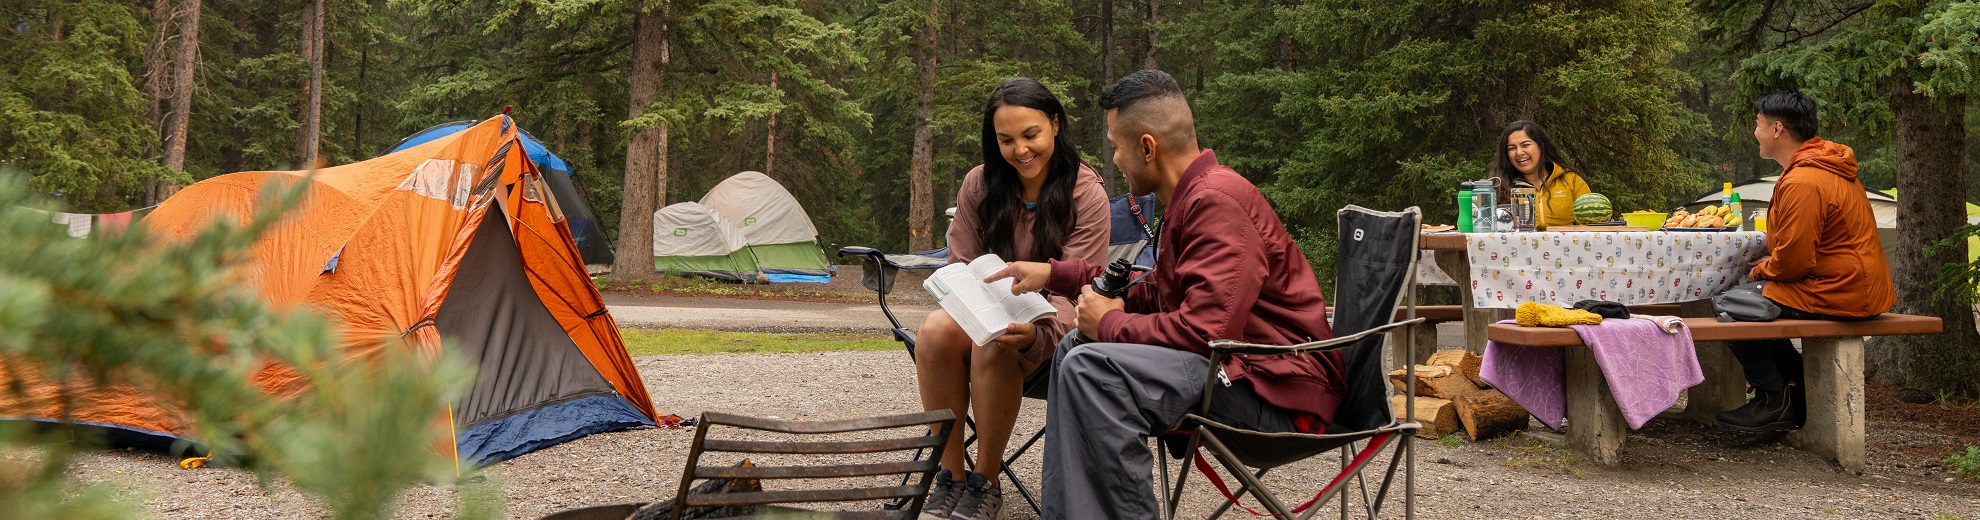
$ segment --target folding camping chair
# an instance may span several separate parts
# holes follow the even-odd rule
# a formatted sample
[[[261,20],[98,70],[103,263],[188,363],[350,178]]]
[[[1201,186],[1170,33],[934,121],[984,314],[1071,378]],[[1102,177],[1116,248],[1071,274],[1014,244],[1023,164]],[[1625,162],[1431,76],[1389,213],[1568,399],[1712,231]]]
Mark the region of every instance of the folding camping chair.
[[[916,338],[914,332],[906,327],[890,308],[887,299],[900,270],[937,269],[947,264],[948,248],[905,254],[887,254],[873,248],[850,246],[841,248],[838,253],[842,261],[855,257],[863,259],[862,284],[877,293],[880,307],[890,323],[893,337],[904,345],[912,359],[915,354]],[[1147,215],[1154,203],[1153,194],[1136,197],[1124,194],[1110,200],[1109,262],[1122,258],[1131,258],[1137,270],[1148,271],[1154,265],[1155,249],[1147,246],[1150,239]],[[1041,428],[1033,433],[1015,449],[1006,454],[1001,472],[1034,512],[1041,511],[1036,496],[1011,469],[1013,463],[1041,440],[1045,430]],[[1026,379],[1023,393],[1026,398],[1045,399],[1046,378],[1038,377]],[[972,418],[964,417],[963,421],[968,429],[964,442],[965,449],[976,441],[975,426]],[[903,502],[890,503],[888,508],[898,508]],[[965,457],[967,462],[973,466],[973,459]]]
[[[1185,415],[1172,429],[1170,447],[1186,447],[1171,454],[1177,458],[1193,458],[1195,467],[1229,500],[1210,516],[1215,519],[1236,504],[1258,515],[1310,518],[1335,495],[1340,495],[1343,518],[1350,504],[1348,495],[1342,493],[1351,479],[1359,484],[1364,510],[1371,519],[1379,513],[1398,465],[1406,465],[1405,515],[1413,515],[1413,434],[1420,427],[1411,416],[1398,421],[1391,410],[1382,362],[1385,331],[1423,321],[1414,317],[1414,298],[1403,302],[1404,289],[1412,288],[1421,213],[1415,206],[1398,213],[1378,212],[1350,205],[1338,213],[1340,244],[1332,339],[1289,346],[1270,346],[1223,340],[1211,342],[1213,367],[1230,355],[1291,355],[1338,350],[1343,353],[1347,377],[1344,398],[1324,434],[1270,433],[1240,429],[1208,419],[1211,393],[1220,386],[1214,371],[1205,385],[1199,412]],[[1339,449],[1342,468],[1314,498],[1292,508],[1261,486],[1259,478],[1271,469]],[[1397,444],[1375,498],[1370,499],[1360,470],[1384,449]],[[1189,471],[1183,466],[1170,489],[1168,463],[1160,461],[1167,518],[1174,518]],[[1204,447],[1243,484],[1233,494],[1198,450]],[[1260,513],[1238,503],[1247,490],[1268,512]],[[1393,321],[1396,306],[1408,304],[1407,320]]]

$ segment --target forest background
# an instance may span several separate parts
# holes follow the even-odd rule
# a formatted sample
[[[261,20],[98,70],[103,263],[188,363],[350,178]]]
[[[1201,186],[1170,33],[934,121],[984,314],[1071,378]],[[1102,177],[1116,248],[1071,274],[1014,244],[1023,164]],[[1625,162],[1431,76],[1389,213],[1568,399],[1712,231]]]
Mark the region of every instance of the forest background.
[[[1980,101],[1980,2],[1939,0],[1642,0],[1522,2],[1489,0],[1033,0],[1007,3],[936,0],[128,0],[0,0],[0,167],[24,174],[31,186],[81,212],[116,212],[154,204],[176,187],[228,172],[342,164],[375,157],[412,132],[443,122],[486,118],[508,109],[522,126],[571,164],[583,193],[621,253],[649,250],[652,212],[667,203],[696,200],[715,183],[742,170],[762,171],[786,185],[809,211],[825,243],[902,250],[936,248],[961,175],[979,161],[980,108],[991,86],[1016,75],[1038,78],[1070,105],[1067,130],[1116,195],[1124,189],[1108,158],[1097,92],[1113,79],[1142,68],[1162,68],[1181,80],[1197,113],[1201,142],[1264,190],[1324,276],[1331,280],[1334,211],[1349,203],[1387,210],[1421,205],[1432,222],[1452,220],[1457,182],[1484,177],[1501,129],[1517,118],[1541,122],[1589,182],[1622,210],[1667,210],[1719,185],[1780,173],[1753,150],[1751,100],[1760,94],[1797,87],[1822,103],[1822,136],[1855,147],[1866,187],[1901,191],[1900,255],[1893,259],[1903,312],[1943,316],[1950,332],[1872,348],[1872,377],[1921,389],[1980,394],[1980,348],[1960,291],[1937,290],[1966,276],[1964,247],[1925,249],[1960,232],[1964,202],[1980,198],[1980,122]],[[645,254],[620,254],[619,273],[650,271]]]

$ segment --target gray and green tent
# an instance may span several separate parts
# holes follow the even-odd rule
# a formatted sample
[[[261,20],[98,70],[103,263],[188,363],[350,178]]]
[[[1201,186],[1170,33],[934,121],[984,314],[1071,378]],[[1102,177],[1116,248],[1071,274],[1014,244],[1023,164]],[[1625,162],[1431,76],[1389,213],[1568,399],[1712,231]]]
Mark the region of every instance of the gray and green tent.
[[[656,271],[677,276],[701,276],[734,281],[751,282],[756,280],[757,265],[748,249],[740,226],[733,225],[718,213],[696,202],[683,202],[667,206],[654,214],[653,256]]]
[[[780,276],[814,277],[821,281],[831,273],[829,260],[817,243],[817,231],[803,208],[785,188],[762,172],[746,171],[731,177],[716,185],[700,200],[700,204],[717,213],[730,224],[738,226],[758,269],[776,282]]]

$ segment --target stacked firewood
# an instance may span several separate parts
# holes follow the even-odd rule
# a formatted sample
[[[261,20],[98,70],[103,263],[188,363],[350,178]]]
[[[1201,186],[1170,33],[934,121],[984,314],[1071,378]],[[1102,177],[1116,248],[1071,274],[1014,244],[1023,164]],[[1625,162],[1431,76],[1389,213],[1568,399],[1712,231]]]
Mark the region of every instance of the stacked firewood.
[[[1460,432],[1472,440],[1487,439],[1524,430],[1528,423],[1528,412],[1500,391],[1493,389],[1480,376],[1481,357],[1467,350],[1448,350],[1431,355],[1426,363],[1414,366],[1416,381],[1414,419],[1422,425],[1418,435],[1429,439]],[[1409,392],[1405,370],[1399,369],[1389,373],[1389,379],[1400,393],[1391,397],[1392,407],[1397,418],[1405,417],[1407,402],[1403,393]]]

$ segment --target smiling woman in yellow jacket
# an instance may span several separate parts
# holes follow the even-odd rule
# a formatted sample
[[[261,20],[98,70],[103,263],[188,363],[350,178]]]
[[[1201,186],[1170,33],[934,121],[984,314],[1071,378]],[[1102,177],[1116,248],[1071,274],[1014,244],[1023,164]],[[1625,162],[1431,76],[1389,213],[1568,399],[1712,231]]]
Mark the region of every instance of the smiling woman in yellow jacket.
[[[1575,224],[1573,205],[1576,198],[1591,191],[1588,185],[1563,158],[1543,128],[1533,121],[1521,120],[1509,124],[1501,136],[1492,169],[1492,177],[1498,181],[1500,201],[1509,200],[1509,188],[1517,179],[1537,188],[1537,228],[1543,230],[1550,226]]]

